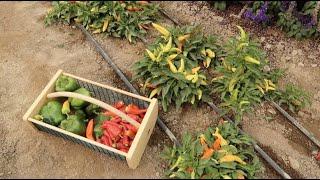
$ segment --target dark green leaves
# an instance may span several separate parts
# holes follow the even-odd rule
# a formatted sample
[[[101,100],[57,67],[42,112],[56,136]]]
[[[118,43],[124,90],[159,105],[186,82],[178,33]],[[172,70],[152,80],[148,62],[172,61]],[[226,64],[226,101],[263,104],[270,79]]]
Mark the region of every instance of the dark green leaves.
[[[52,10],[48,13],[45,19],[45,24],[49,25],[58,21],[62,21],[70,24],[71,20],[75,20],[76,22],[81,24],[87,29],[91,29],[95,33],[104,33],[116,37],[125,37],[130,43],[141,37],[146,34],[146,26],[155,21],[158,16],[159,7],[153,3],[149,3],[145,5],[141,5],[137,3],[128,1],[124,2],[114,1],[104,1],[98,2],[94,1],[82,2],[68,2],[61,1],[57,2],[54,2]],[[133,6],[138,8],[141,10],[132,12],[128,11],[128,6]]]

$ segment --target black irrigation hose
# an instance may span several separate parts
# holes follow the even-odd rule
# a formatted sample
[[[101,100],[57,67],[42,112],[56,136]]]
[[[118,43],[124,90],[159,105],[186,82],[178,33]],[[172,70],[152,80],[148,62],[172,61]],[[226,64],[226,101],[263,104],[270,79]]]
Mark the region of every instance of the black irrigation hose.
[[[276,103],[274,101],[270,101],[270,102],[277,110],[281,112],[283,116],[284,116],[293,124],[304,134],[315,144],[320,148],[320,144],[319,140],[316,139],[314,135],[303,127],[296,119],[291,116],[282,108]]]
[[[271,165],[275,171],[277,171],[283,178],[287,179],[291,179],[291,178],[276,162],[260,147],[255,143],[253,143],[254,147],[255,150]],[[174,19],[170,17],[171,16],[166,13],[167,12],[161,11],[164,15],[176,25],[181,26],[181,23],[180,23]],[[215,111],[220,114],[221,114],[221,111],[212,103],[208,103],[209,106]],[[233,123],[233,121],[227,117],[225,115],[224,118],[228,120],[228,121]],[[243,133],[243,132],[240,128],[240,132]]]
[[[112,60],[104,50],[101,46],[92,36],[83,26],[76,24],[77,27],[81,29],[81,30],[86,36],[96,49],[103,57],[117,74],[120,78],[130,90],[132,93],[139,94],[139,93],[134,87],[123,73]],[[181,145],[177,139],[167,126],[164,124],[162,120],[158,117],[157,119],[157,123],[161,128],[169,137],[174,143],[175,145],[179,146]]]

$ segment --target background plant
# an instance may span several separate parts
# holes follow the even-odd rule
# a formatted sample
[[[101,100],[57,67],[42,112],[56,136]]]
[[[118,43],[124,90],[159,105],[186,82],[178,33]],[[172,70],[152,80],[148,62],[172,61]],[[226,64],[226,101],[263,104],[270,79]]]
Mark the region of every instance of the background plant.
[[[306,92],[298,87],[290,83],[285,86],[284,90],[280,90],[270,94],[270,98],[275,101],[278,102],[279,105],[284,105],[292,112],[296,112],[310,105],[311,103],[310,97],[311,99],[310,93]]]
[[[256,174],[260,169],[261,165],[258,158],[255,153],[252,144],[253,140],[248,135],[239,133],[239,129],[233,124],[227,122],[223,122],[218,125],[217,129],[208,128],[204,133],[200,133],[196,138],[192,137],[190,134],[186,133],[183,138],[183,142],[181,147],[175,147],[170,148],[166,147],[161,156],[169,163],[166,173],[167,176],[171,178],[192,179],[198,179],[202,178],[209,179],[235,179],[254,178]]]
[[[244,14],[244,17],[253,21],[257,23],[261,23],[267,25],[275,24],[288,34],[289,37],[294,37],[298,39],[304,38],[315,37],[319,37],[319,31],[320,27],[318,22],[320,17],[316,1],[259,1],[255,1],[250,8],[248,8]],[[318,24],[318,29],[316,28]]]
[[[165,112],[170,104],[175,103],[178,108],[184,103],[189,103],[194,104],[200,101],[206,101],[210,100],[209,95],[210,91],[208,85],[213,67],[218,63],[217,60],[221,55],[221,49],[215,36],[204,36],[199,26],[189,26],[166,29],[156,24],[153,24],[156,29],[163,35],[157,38],[154,43],[149,46],[142,60],[135,63],[133,67],[134,73],[134,80],[140,79],[143,83],[142,90],[151,97],[156,95],[161,101],[164,110]]]
[[[53,7],[48,13],[45,18],[45,24],[48,25],[60,21],[70,24],[72,20],[83,25],[86,29],[90,29],[95,33],[102,33],[116,37],[124,37],[130,41],[128,42],[134,42],[136,38],[140,38],[147,33],[146,32],[150,23],[155,21],[158,15],[159,6],[154,3],[149,3],[146,1],[81,1],[71,2],[59,1],[52,3]]]

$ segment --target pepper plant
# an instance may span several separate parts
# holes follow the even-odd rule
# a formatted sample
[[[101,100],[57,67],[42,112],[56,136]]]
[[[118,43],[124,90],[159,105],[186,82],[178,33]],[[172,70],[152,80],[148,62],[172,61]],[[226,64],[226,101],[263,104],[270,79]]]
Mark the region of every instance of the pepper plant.
[[[70,24],[72,20],[83,25],[86,29],[90,29],[95,33],[102,33],[116,37],[125,37],[130,43],[135,41],[137,38],[141,38],[147,33],[146,31],[149,27],[150,23],[155,21],[158,16],[159,5],[145,1],[80,1],[72,2],[58,1],[53,3],[53,8],[48,13],[45,18],[45,24],[49,25],[55,22],[62,21]]]
[[[217,64],[217,60],[221,55],[221,48],[218,44],[215,36],[209,36],[207,37],[203,35],[199,26],[187,26],[167,29],[157,24],[152,24],[162,35],[156,39],[154,43],[149,46],[143,58],[133,65],[134,75],[133,80],[141,80],[143,85],[142,90],[144,93],[148,94],[150,98],[157,95],[157,98],[161,100],[164,111],[167,111],[169,104],[175,102],[176,107],[180,107],[183,103],[189,103],[194,104],[199,101],[203,100],[204,101],[210,100],[209,95],[210,91],[208,87],[208,82],[210,82],[211,74],[213,67]]]
[[[263,67],[268,64],[265,58],[265,53],[259,48],[259,44],[253,41],[251,41],[249,37],[240,26],[236,26],[240,29],[240,36],[236,38],[234,37],[230,38],[224,48],[226,55],[220,64],[216,67],[216,71],[221,75],[214,78],[212,82],[213,84],[213,92],[220,94],[222,103],[220,105],[225,112],[226,113],[231,112],[235,115],[235,120],[240,121],[242,118],[243,113],[251,109],[253,104],[254,105],[261,102],[264,95],[272,91],[276,90],[276,85],[272,80],[278,80],[274,77],[276,72],[267,73],[263,72]]]
[[[171,148],[166,147],[161,156],[169,163],[167,171],[166,169],[166,174],[169,178],[194,179],[234,179],[255,178],[256,173],[260,170],[261,164],[256,154],[252,145],[253,141],[252,138],[245,134],[240,134],[238,127],[228,122],[222,122],[215,129],[209,128],[203,133],[201,133],[194,138],[190,134],[186,133],[183,138],[183,142],[181,147],[174,146]]]

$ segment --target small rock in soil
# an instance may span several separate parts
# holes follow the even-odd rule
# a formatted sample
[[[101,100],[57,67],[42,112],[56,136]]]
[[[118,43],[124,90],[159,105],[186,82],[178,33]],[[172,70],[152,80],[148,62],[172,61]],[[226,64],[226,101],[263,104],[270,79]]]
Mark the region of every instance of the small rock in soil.
[[[263,42],[265,41],[265,37],[262,37],[260,38],[262,43]]]
[[[290,165],[293,169],[299,169],[300,165],[298,161],[290,156],[288,157]]]
[[[311,64],[311,68],[312,66],[313,68],[317,67],[317,64]]]
[[[292,53],[293,56],[295,56],[299,53],[298,52],[297,50],[293,50]]]
[[[273,108],[269,108],[267,111],[272,114],[275,115],[276,113],[276,112]]]
[[[301,61],[300,63],[298,63],[299,68],[300,67],[304,67],[304,65]]]
[[[302,111],[299,111],[298,113],[298,117],[299,116],[303,118],[307,116],[307,114]]]
[[[160,175],[160,173],[158,172],[156,172],[156,176],[159,177]]]
[[[266,65],[266,67],[265,65],[263,69],[265,72],[269,72],[271,70],[270,66]]]
[[[266,44],[266,49],[270,49],[271,48],[271,44],[266,43],[268,44]]]

